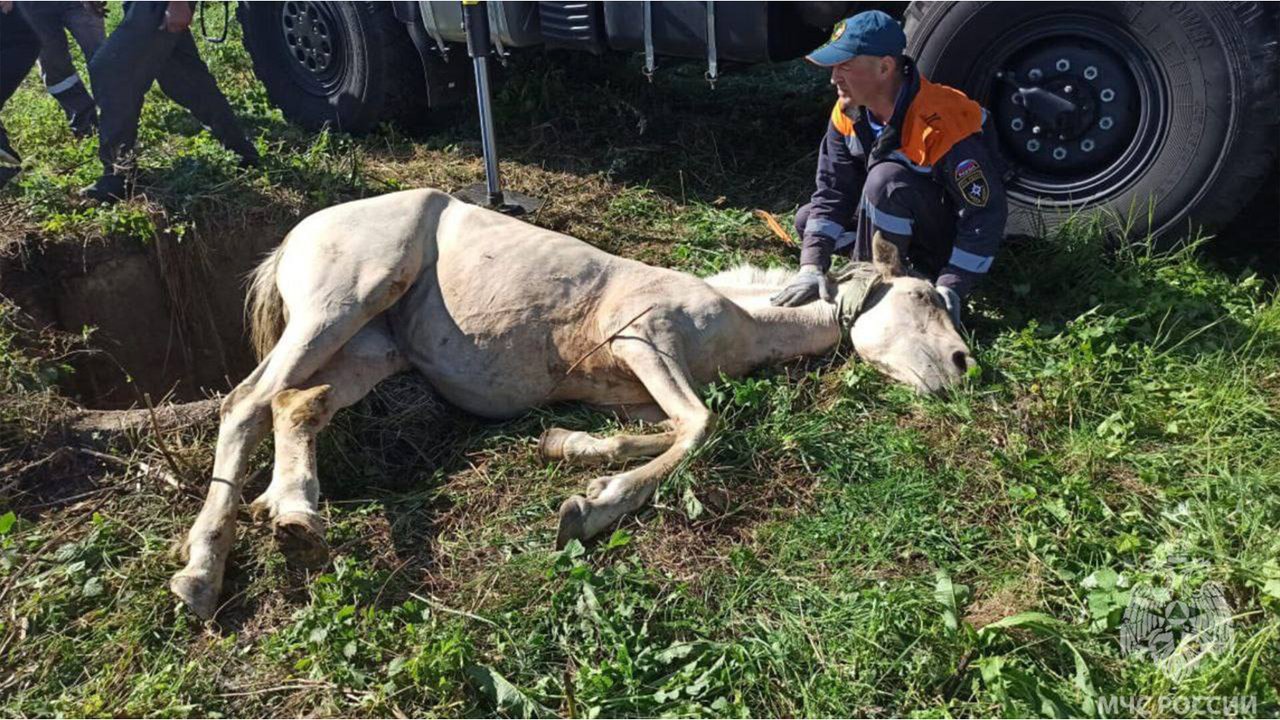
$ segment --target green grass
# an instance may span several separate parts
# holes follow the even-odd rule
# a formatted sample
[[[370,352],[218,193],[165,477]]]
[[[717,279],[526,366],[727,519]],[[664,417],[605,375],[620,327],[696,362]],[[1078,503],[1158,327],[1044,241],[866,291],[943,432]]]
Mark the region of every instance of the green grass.
[[[119,448],[122,463],[47,458],[51,446],[39,444],[56,380],[66,373],[70,339],[24,340],[15,309],[5,305],[0,331],[0,440],[0,713],[7,715],[756,715],[1102,715],[1111,696],[1246,696],[1258,716],[1280,714],[1280,306],[1272,279],[1217,269],[1197,247],[1160,255],[1144,244],[1109,252],[1097,225],[1083,217],[1048,238],[1010,242],[975,304],[969,327],[982,376],[948,399],[921,399],[844,356],[797,362],[706,388],[704,398],[722,419],[713,440],[661,487],[653,507],[592,547],[550,551],[558,501],[586,486],[590,473],[539,462],[531,440],[552,424],[608,432],[618,423],[569,406],[494,425],[434,406],[379,424],[395,407],[379,397],[340,415],[322,443],[322,477],[333,564],[309,578],[285,567],[262,527],[243,520],[217,625],[202,627],[166,591],[172,544],[189,528],[200,499],[147,476],[137,463],[162,464],[153,437]],[[762,207],[786,219],[810,190],[813,150],[828,103],[823,79],[796,65],[757,68],[706,91],[693,68],[675,70],[651,88],[628,61],[574,68],[533,55],[505,71],[497,106],[507,180],[516,188],[551,200],[535,221],[627,256],[701,273],[741,260],[792,265],[796,259],[749,212]],[[303,213],[345,199],[424,183],[453,189],[481,179],[471,120],[417,139],[387,128],[364,138],[301,133],[269,108],[234,34],[228,45],[201,48],[269,159],[262,170],[245,173],[182,111],[152,91],[139,143],[150,195],[107,211],[79,203],[73,189],[94,179],[94,141],[72,142],[56,107],[31,79],[3,112],[28,171],[0,195],[5,245],[129,238],[145,243],[166,232],[207,244],[246,229],[283,231]],[[1220,586],[1233,612],[1234,645],[1177,682],[1119,645],[1123,612],[1137,588],[1165,588],[1181,596]],[[168,449],[204,477],[212,464],[212,441],[205,429],[167,438]],[[270,467],[265,447],[254,467]]]

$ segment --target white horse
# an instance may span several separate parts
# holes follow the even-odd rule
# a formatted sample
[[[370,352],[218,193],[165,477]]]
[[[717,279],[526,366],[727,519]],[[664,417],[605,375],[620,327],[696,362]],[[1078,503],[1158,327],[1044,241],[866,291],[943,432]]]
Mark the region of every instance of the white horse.
[[[847,330],[857,354],[893,378],[927,392],[937,392],[961,380],[973,361],[930,282],[905,274],[895,247],[877,237],[875,263],[858,268],[841,282],[836,304],[819,301],[798,308],[774,307],[768,302],[790,273],[744,267],[707,279],[614,256],[573,238],[456,200],[444,192],[426,189],[393,193],[328,208],[303,219],[255,272],[249,299],[253,341],[263,361],[224,399],[209,495],[185,542],[186,565],[169,585],[201,618],[215,614],[249,455],[273,425],[276,461],[270,486],[250,505],[255,514],[271,518],[277,541],[290,562],[319,566],[329,557],[318,502],[315,438],[337,410],[355,403],[384,378],[412,367],[425,375],[440,394],[464,410],[489,418],[508,418],[544,403],[577,400],[662,424],[659,434],[601,437],[558,429],[547,430],[539,444],[544,457],[582,463],[616,463],[640,457],[653,459],[631,470],[598,478],[560,507],[557,545],[595,535],[647,502],[661,479],[708,436],[715,420],[695,390],[723,373],[737,377],[771,361],[830,352]]]

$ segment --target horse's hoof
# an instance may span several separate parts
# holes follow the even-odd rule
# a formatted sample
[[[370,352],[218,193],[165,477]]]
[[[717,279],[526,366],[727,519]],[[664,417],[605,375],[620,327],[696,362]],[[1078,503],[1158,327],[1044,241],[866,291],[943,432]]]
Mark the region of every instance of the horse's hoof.
[[[564,446],[566,441],[573,432],[559,428],[551,428],[544,431],[539,440],[538,449],[540,455],[544,461],[552,461],[565,459]]]
[[[328,562],[329,548],[324,538],[324,527],[318,516],[312,513],[290,512],[277,517],[274,523],[274,536],[280,550],[290,564],[313,570],[321,568]]]
[[[565,500],[562,504],[559,511],[559,523],[556,541],[556,550],[562,550],[572,539],[586,540],[586,532],[585,523],[589,505],[585,498],[575,495]]]
[[[216,612],[219,589],[206,580],[197,576],[183,571],[173,576],[170,581],[169,586],[172,592],[176,595],[198,616],[204,620],[210,620]]]

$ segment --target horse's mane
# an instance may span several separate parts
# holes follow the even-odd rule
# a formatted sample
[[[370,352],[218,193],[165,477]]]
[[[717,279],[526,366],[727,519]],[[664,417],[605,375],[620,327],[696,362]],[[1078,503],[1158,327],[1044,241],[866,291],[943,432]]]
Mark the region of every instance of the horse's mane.
[[[796,271],[795,268],[781,267],[760,268],[747,263],[742,263],[730,269],[705,278],[706,282],[714,287],[733,287],[756,286],[783,287]],[[879,271],[873,264],[864,262],[846,262],[831,274],[838,281],[843,281],[854,275],[865,276],[879,275]]]
[[[784,267],[761,268],[747,263],[742,263],[730,269],[705,278],[706,282],[714,287],[737,287],[763,285],[771,287],[781,287],[794,274],[795,269]]]

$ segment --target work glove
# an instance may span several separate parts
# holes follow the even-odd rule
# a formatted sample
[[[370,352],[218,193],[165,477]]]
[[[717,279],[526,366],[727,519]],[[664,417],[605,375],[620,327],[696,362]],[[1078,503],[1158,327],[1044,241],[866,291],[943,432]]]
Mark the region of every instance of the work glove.
[[[944,286],[937,286],[936,290],[941,298],[952,321],[955,328],[958,332],[963,330],[961,319],[961,312],[962,302],[960,297],[956,291],[950,287]]]
[[[775,306],[797,307],[806,304],[819,297],[830,303],[834,303],[835,293],[835,285],[817,265],[803,265],[800,270],[783,290],[771,298],[771,303]]]

